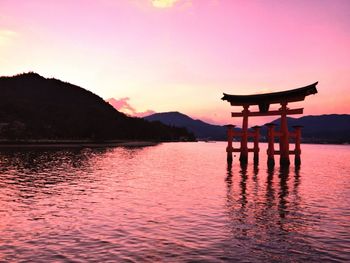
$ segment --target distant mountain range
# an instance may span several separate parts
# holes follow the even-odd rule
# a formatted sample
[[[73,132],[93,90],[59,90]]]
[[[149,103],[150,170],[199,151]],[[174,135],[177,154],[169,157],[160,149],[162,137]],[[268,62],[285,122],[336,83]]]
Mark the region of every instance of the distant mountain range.
[[[324,143],[350,143],[350,114],[330,114],[328,115],[321,115],[315,116],[311,115],[298,118],[288,118],[288,125],[290,129],[294,125],[300,125],[304,126],[302,130],[302,137],[305,142]],[[281,119],[278,119],[273,122],[279,125]]]
[[[163,113],[156,113],[143,118],[149,121],[159,121],[165,124],[176,127],[185,127],[195,135],[198,139],[225,140],[226,134],[226,127],[224,126],[210,124],[202,121],[193,119],[186,115],[179,112],[167,112]]]
[[[93,93],[82,88],[56,79],[47,79],[35,73],[30,72],[10,77],[0,77],[0,141],[19,141],[48,139],[49,140],[79,140],[84,139],[96,141],[113,140],[194,140],[194,135],[197,139],[212,140],[226,140],[226,127],[207,123],[200,120],[195,120],[184,114],[177,112],[156,113],[144,118],[132,118],[116,110],[108,103]],[[341,115],[331,114],[332,115],[308,116],[287,119],[289,126],[298,125],[303,125],[302,138],[304,142],[323,143],[350,143],[350,115],[346,114]],[[262,140],[266,139],[266,128],[262,127]],[[279,126],[279,118],[274,121]]]
[[[304,142],[315,143],[350,143],[350,114],[344,114],[340,115],[336,114],[331,114],[329,115],[309,116],[305,116],[298,118],[288,118],[289,129],[292,130],[292,125],[303,125],[302,136]],[[186,115],[179,112],[166,112],[164,113],[158,113],[145,117],[146,120],[153,121],[159,121],[165,124],[177,127],[184,127],[195,134],[197,139],[212,140],[226,140],[226,126],[214,125],[198,120],[193,119]],[[261,132],[262,136],[262,140],[266,139],[266,128],[263,126]],[[277,119],[272,122],[278,125],[281,120]]]

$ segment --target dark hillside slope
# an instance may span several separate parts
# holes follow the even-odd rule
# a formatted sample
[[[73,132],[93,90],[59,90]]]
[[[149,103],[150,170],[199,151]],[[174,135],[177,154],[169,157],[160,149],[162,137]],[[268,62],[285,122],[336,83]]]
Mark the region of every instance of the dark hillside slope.
[[[193,137],[184,129],[176,128],[172,128],[160,123],[150,123],[142,119],[135,118],[131,118],[119,112],[101,98],[91,92],[77,86],[54,79],[47,79],[35,73],[27,73],[9,77],[0,77],[0,139],[14,140],[37,139],[86,139],[97,140],[120,139],[136,139],[175,140],[181,138],[189,138]]]

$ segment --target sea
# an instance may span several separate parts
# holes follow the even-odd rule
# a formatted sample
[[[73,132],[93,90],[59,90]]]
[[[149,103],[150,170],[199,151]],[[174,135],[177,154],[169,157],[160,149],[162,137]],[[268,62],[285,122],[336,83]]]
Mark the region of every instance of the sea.
[[[123,147],[63,148],[58,147],[0,148],[0,262],[350,262],[350,145],[302,145],[301,167],[294,167],[292,156],[290,168],[280,168],[277,156],[275,169],[268,169],[266,162],[266,144],[260,144],[260,165],[253,165],[253,156],[249,156],[249,163],[246,167],[239,164],[238,155],[234,155],[232,167],[226,164],[225,142],[183,142],[179,143],[163,143],[146,147]]]

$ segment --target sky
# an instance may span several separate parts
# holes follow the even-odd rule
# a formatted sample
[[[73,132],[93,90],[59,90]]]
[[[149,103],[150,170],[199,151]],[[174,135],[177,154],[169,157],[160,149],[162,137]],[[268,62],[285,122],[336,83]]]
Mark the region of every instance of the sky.
[[[243,1],[229,0],[63,0],[58,1],[36,0],[0,0],[0,75],[8,76],[24,72],[34,71],[45,77],[52,77],[75,84],[91,91],[105,99],[113,98],[132,114],[152,112],[179,111],[192,117],[219,124],[238,123],[242,120],[230,118],[231,111],[241,111],[240,107],[231,107],[228,102],[220,100],[223,92],[231,94],[253,94],[286,90],[305,86],[318,81],[318,94],[306,97],[306,101],[295,105],[305,107],[304,114],[309,115],[350,113],[350,1],[344,0]],[[255,125],[264,120],[257,120],[252,121]]]

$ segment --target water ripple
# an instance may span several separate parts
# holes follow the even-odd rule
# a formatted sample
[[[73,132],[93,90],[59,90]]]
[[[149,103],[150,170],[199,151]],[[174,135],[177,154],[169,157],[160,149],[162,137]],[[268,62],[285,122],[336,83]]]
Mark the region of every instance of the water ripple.
[[[210,144],[202,143],[168,143],[151,147],[131,148],[33,149],[0,150],[0,212],[1,218],[0,261],[71,262],[197,262],[347,262],[350,257],[350,231],[349,218],[350,184],[349,147],[335,146],[322,146],[322,152],[316,145],[305,145],[303,151],[303,166],[298,170],[292,166],[288,169],[266,169],[266,157],[262,155],[260,166],[239,167],[236,158],[232,167],[226,167],[225,145],[221,143]]]

